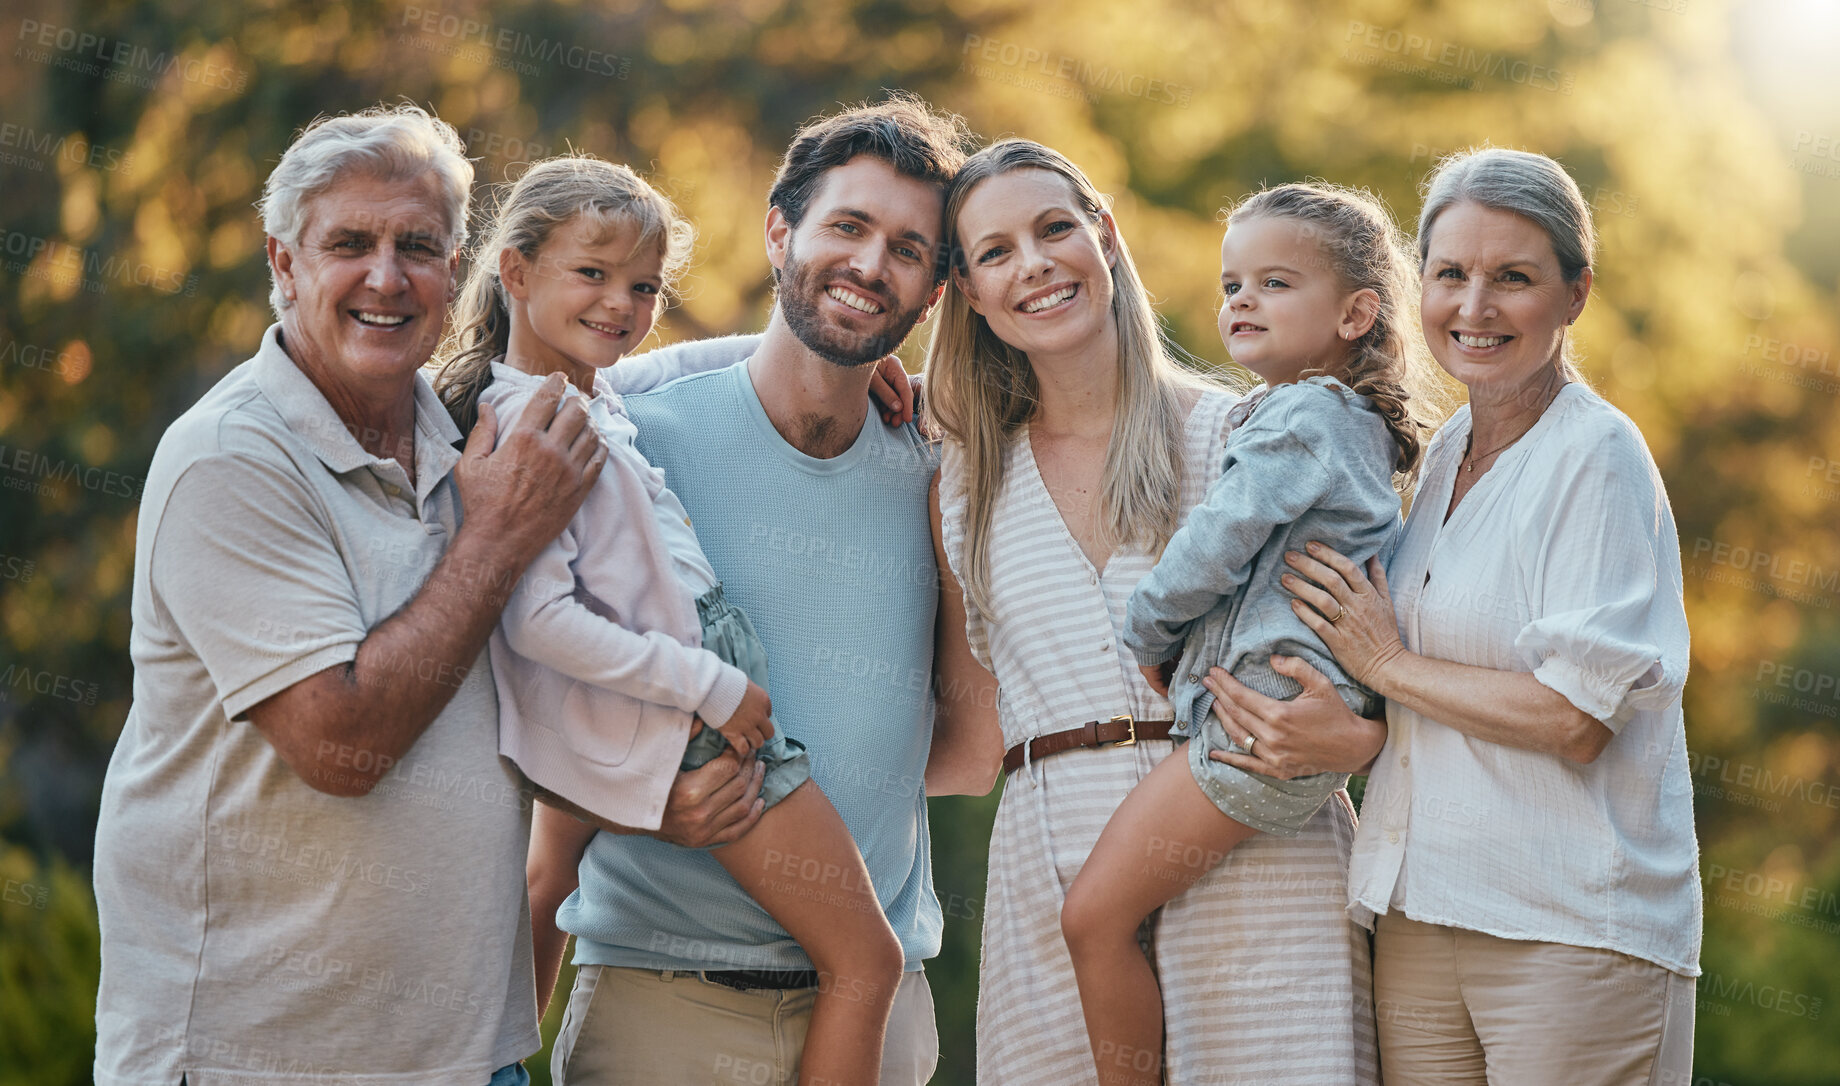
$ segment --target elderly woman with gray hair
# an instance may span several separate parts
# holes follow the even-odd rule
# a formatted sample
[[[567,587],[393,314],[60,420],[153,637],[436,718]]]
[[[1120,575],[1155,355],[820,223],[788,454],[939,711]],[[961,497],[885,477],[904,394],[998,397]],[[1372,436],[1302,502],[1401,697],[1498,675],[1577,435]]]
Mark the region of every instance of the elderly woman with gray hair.
[[[1317,547],[1289,557],[1297,610],[1350,674],[1387,698],[1389,736],[1371,771],[1349,873],[1350,912],[1375,928],[1375,992],[1382,1065],[1389,1081],[1426,1084],[1485,1083],[1639,1084],[1689,1081],[1702,914],[1681,702],[1689,655],[1677,534],[1662,479],[1637,427],[1584,383],[1570,360],[1568,332],[1591,293],[1593,226],[1578,187],[1557,163],[1541,155],[1487,148],[1446,159],[1430,178],[1419,226],[1423,325],[1433,356],[1469,390],[1469,402],[1433,438],[1405,532],[1385,572]],[[1282,707],[1231,689],[1238,739],[1283,732]]]
[[[104,782],[94,864],[102,947],[94,1078],[99,1084],[256,1081],[513,1084],[525,1080],[519,1061],[539,1048],[523,873],[530,823],[528,792],[516,769],[498,757],[496,699],[483,652],[511,585],[575,512],[605,456],[578,406],[558,410],[561,380],[499,440],[489,414],[465,443],[419,370],[441,337],[465,229],[472,170],[454,129],[410,105],[317,120],[294,141],[267,182],[262,208],[277,317],[256,351],[167,429],[152,461],[138,523],[131,634],[135,698]]]

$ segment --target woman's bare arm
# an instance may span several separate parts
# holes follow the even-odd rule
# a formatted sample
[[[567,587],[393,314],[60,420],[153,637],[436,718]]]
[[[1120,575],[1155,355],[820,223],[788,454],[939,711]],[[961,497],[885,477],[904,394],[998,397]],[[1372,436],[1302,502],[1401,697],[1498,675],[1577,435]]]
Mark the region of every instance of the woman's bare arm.
[[[1312,542],[1309,555],[1292,552],[1285,559],[1300,574],[1285,574],[1284,585],[1299,596],[1292,609],[1319,635],[1348,674],[1382,696],[1467,735],[1508,746],[1555,755],[1580,764],[1594,762],[1614,735],[1609,728],[1527,672],[1513,672],[1438,660],[1404,649],[1384,572],[1377,560],[1370,560],[1366,573],[1341,554]]]
[[[997,688],[996,678],[975,659],[966,637],[967,619],[962,591],[949,566],[943,547],[937,474],[928,494],[935,555],[939,573],[940,596],[935,622],[934,680],[936,696],[936,714],[932,744],[925,776],[927,795],[987,795],[1000,774],[1004,748],[996,710]]]

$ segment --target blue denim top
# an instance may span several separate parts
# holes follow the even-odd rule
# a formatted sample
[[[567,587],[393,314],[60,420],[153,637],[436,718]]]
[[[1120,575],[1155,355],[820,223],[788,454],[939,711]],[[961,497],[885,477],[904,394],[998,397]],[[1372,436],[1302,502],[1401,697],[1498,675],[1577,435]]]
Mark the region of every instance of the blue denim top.
[[[1234,425],[1225,444],[1223,472],[1171,540],[1151,573],[1141,580],[1129,603],[1124,640],[1142,665],[1157,664],[1181,655],[1170,693],[1178,724],[1203,719],[1214,697],[1199,683],[1209,667],[1220,666],[1257,691],[1280,699],[1294,696],[1301,687],[1268,666],[1273,653],[1300,657],[1329,677],[1357,713],[1372,710],[1371,693],[1353,682],[1291,608],[1292,595],[1280,584],[1284,553],[1316,540],[1360,563],[1390,547],[1400,523],[1400,500],[1391,483],[1397,448],[1380,414],[1367,399],[1332,377],[1314,377],[1302,382],[1263,387],[1234,408]]]

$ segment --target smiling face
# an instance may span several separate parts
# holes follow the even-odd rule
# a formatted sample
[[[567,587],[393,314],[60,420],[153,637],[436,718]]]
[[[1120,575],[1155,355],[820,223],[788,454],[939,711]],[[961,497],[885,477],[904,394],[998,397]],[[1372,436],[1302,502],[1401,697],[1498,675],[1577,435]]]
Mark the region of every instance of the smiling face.
[[[1348,355],[1351,342],[1371,328],[1377,298],[1371,290],[1349,291],[1334,270],[1316,236],[1322,228],[1296,219],[1271,215],[1257,215],[1232,223],[1223,237],[1221,251],[1221,286],[1223,297],[1218,320],[1220,334],[1234,361],[1273,384],[1295,381],[1303,371],[1313,368],[1333,369]]]
[[[637,225],[618,219],[606,225],[582,215],[557,226],[532,259],[509,247],[501,254],[500,276],[512,303],[512,328],[506,357],[511,364],[532,373],[564,372],[580,387],[592,387],[592,371],[615,363],[651,332],[663,286],[663,254],[661,244],[641,244]]]
[[[291,303],[282,313],[283,337],[288,354],[308,373],[358,389],[386,390],[403,384],[427,361],[441,338],[458,265],[439,185],[432,173],[411,180],[387,180],[358,174],[311,198],[298,241],[290,246],[271,236],[267,249],[282,296]]]
[[[1524,216],[1466,201],[1447,208],[1432,223],[1422,275],[1421,313],[1426,339],[1440,366],[1471,389],[1472,398],[1497,399],[1545,382],[1549,366],[1556,365],[1567,323],[1582,311],[1593,278],[1588,267],[1576,281],[1566,282],[1550,239],[1540,226]]]
[[[778,305],[792,332],[810,350],[838,366],[854,367],[879,360],[899,346],[939,294],[933,278],[944,195],[938,186],[903,175],[878,157],[860,155],[829,171],[807,204],[801,224],[792,228],[777,207],[768,211],[768,258],[779,272]]]
[[[955,229],[964,254],[965,271],[954,270],[954,279],[974,311],[982,315],[997,338],[1033,357],[1078,351],[1114,329],[1112,267],[1117,257],[1109,214],[1096,225],[1082,208],[1069,181],[1046,169],[1019,168],[985,179],[964,197]]]

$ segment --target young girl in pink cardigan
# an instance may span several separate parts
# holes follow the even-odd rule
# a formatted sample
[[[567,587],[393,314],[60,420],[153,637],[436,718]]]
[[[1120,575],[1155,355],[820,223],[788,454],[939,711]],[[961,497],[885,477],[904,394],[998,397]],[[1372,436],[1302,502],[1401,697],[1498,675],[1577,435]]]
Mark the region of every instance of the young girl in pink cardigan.
[[[693,229],[667,200],[627,168],[587,156],[568,156],[536,163],[512,188],[469,277],[456,323],[457,348],[435,385],[464,431],[487,404],[503,434],[537,389],[559,372],[574,386],[610,458],[569,528],[532,565],[507,606],[490,651],[500,699],[500,750],[561,807],[625,827],[656,829],[675,775],[726,754],[764,761],[763,816],[747,834],[714,853],[725,869],[806,951],[817,970],[819,991],[800,1068],[800,1082],[869,1082],[877,1077],[887,1019],[905,959],[845,824],[811,777],[802,747],[777,734],[770,716],[764,652],[746,616],[727,602],[678,499],[634,447],[635,428],[601,372],[648,336],[662,295],[688,256]],[[597,827],[538,807],[531,862],[577,862]],[[553,982],[563,941],[553,916],[532,916],[539,975]],[[819,878],[788,877],[777,859],[797,854]]]

